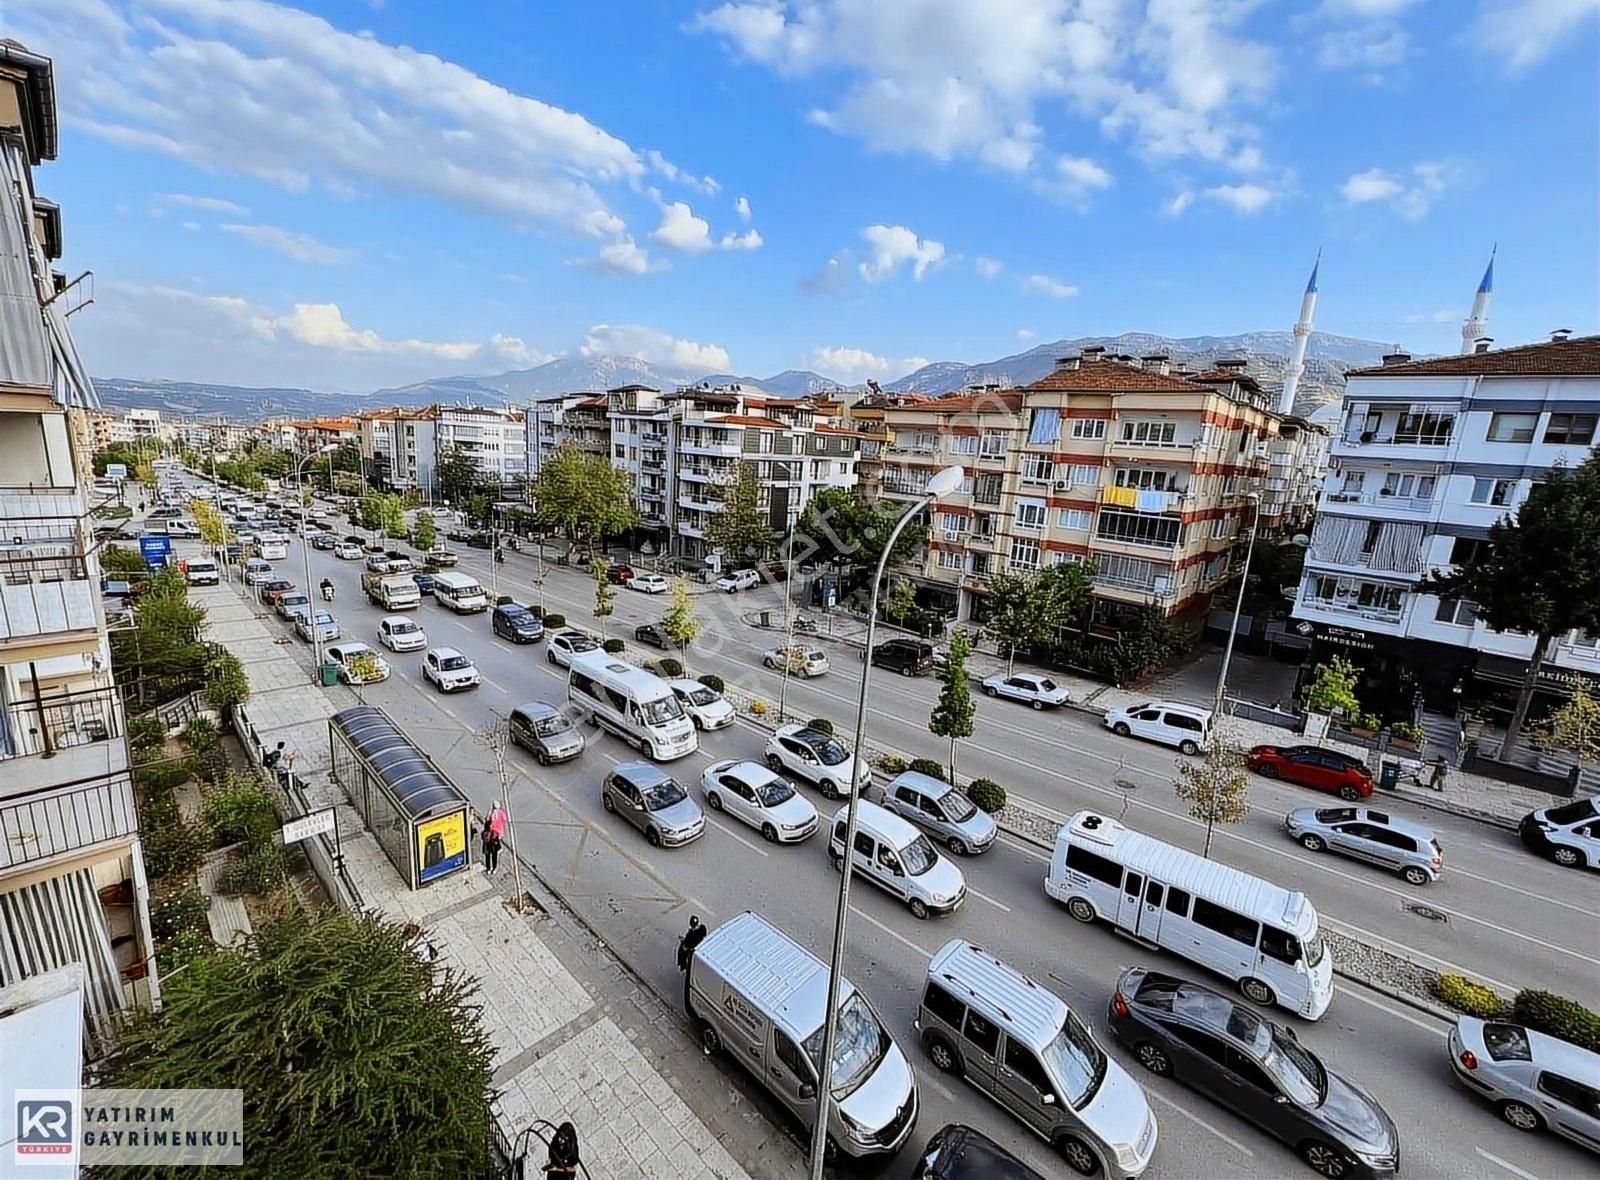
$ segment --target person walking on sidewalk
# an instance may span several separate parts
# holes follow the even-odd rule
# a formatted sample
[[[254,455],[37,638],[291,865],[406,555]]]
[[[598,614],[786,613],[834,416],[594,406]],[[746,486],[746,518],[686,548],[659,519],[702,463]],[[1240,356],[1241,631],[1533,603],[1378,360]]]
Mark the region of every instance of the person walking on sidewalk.
[[[574,1180],[578,1175],[580,1160],[576,1129],[572,1121],[562,1122],[550,1143],[543,1172],[554,1180]]]
[[[502,839],[492,826],[486,825],[482,835],[482,853],[486,875],[493,876],[497,868],[498,855],[502,844]]]
[[[504,841],[505,831],[508,820],[508,815],[501,802],[496,799],[486,820],[486,828],[493,831],[498,839]]]
[[[677,966],[680,971],[687,971],[693,952],[708,934],[708,930],[700,921],[697,915],[691,915],[688,931],[680,939],[677,954]]]

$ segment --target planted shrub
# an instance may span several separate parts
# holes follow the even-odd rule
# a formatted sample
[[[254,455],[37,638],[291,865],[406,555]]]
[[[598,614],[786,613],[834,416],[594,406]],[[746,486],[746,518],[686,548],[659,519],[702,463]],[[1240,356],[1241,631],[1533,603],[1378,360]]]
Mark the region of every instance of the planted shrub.
[[[515,600],[509,595],[498,595],[495,600],[495,605],[504,605],[512,603]]]
[[[602,650],[609,654],[615,654],[623,652],[625,648],[625,644],[623,640],[619,638],[606,639],[602,644]]]
[[[682,678],[684,670],[682,663],[677,659],[670,657],[664,657],[657,662],[656,667],[658,674],[667,679]]]
[[[171,822],[148,827],[141,823],[143,847],[147,871],[151,877],[160,879],[172,875],[192,872],[203,862],[210,842],[210,833],[203,825],[186,823],[175,817]]]
[[[560,628],[566,625],[565,615],[557,613],[544,614],[543,621],[546,627],[551,628]]]
[[[906,760],[892,754],[882,754],[877,759],[876,766],[884,774],[892,777],[904,772],[908,768]]]
[[[198,754],[219,745],[220,737],[216,724],[207,716],[196,716],[189,724],[183,734],[184,740],[191,750]]]
[[[806,726],[821,733],[831,736],[835,733],[835,728],[833,723],[829,719],[820,717],[810,719],[806,722]]]
[[[922,758],[912,759],[908,766],[909,770],[943,781],[947,780],[944,767],[933,760]]]
[[[192,777],[194,768],[191,760],[186,758],[167,763],[145,767],[135,772],[135,786],[143,794],[152,796],[170,792],[174,788]]]
[[[1517,1021],[1528,1027],[1580,1046],[1594,1052],[1600,1052],[1600,1015],[1567,998],[1537,989],[1524,989],[1517,994],[1513,1003],[1513,1013]]]
[[[149,761],[164,743],[166,734],[166,726],[156,713],[147,713],[129,719],[127,725],[128,739],[133,750],[136,762]]]
[[[260,782],[251,777],[236,775],[206,794],[203,806],[204,816],[214,835],[215,846],[219,847],[239,842],[258,843],[271,840],[277,819],[270,794]]]
[[[184,929],[165,945],[158,948],[160,972],[164,979],[187,967],[197,959],[215,949],[207,932],[201,929]]]
[[[1449,1006],[1465,1014],[1484,1019],[1491,1019],[1501,1015],[1505,1008],[1504,1001],[1492,987],[1458,974],[1442,974],[1434,980],[1431,987],[1435,996]]]
[[[698,682],[720,694],[725,691],[725,682],[719,675],[708,673],[698,677]]]
[[[751,714],[757,717],[763,717],[767,715],[770,710],[770,706],[763,700],[758,698],[751,701],[748,707]]]
[[[283,851],[275,842],[268,841],[243,850],[218,877],[218,886],[221,891],[230,895],[243,893],[266,894],[281,886],[287,877],[286,863]]]
[[[206,929],[209,900],[197,887],[189,886],[169,895],[151,906],[150,915],[152,934],[158,943],[168,942],[185,931]]]
[[[1004,787],[989,778],[979,778],[972,781],[966,789],[967,796],[975,806],[992,815],[1005,807],[1007,803],[1007,793]]]
[[[530,612],[535,617],[545,621],[546,615],[545,608],[541,605],[534,605],[529,607]]]

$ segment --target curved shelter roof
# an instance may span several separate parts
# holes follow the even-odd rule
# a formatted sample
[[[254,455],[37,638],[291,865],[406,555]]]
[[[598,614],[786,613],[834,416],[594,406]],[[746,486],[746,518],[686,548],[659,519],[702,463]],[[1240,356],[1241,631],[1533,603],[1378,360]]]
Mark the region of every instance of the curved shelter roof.
[[[467,798],[402,731],[380,708],[361,706],[344,710],[331,717],[331,724],[366,762],[382,782],[403,812],[415,820],[467,804]]]

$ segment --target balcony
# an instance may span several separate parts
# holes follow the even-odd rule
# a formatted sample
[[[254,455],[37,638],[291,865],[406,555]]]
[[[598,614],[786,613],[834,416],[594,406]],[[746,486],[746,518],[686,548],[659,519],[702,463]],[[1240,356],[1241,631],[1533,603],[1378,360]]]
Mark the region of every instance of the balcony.
[[[0,646],[43,641],[77,632],[94,633],[98,625],[95,604],[95,591],[78,541],[0,548]]]
[[[677,530],[680,535],[699,539],[703,539],[705,535],[703,525],[687,520],[679,520]]]
[[[710,437],[690,436],[686,434],[679,445],[680,451],[686,454],[719,457],[736,458],[742,453],[740,444],[735,441],[716,441]]]
[[[1093,584],[1097,589],[1128,592],[1146,599],[1159,600],[1169,598],[1173,595],[1170,578],[1163,575],[1145,579],[1102,573],[1097,573],[1093,579]]]
[[[696,496],[689,493],[679,495],[679,506],[694,511],[713,513],[721,512],[723,508],[722,502],[718,500]]]
[[[1146,514],[1159,514],[1180,512],[1194,505],[1194,496],[1189,490],[1174,489],[1137,488],[1114,486],[1100,488],[1100,504]]]
[[[1364,515],[1368,514],[1365,510],[1376,508],[1381,510],[1381,514],[1400,513],[1413,516],[1430,514],[1437,501],[1437,497],[1433,495],[1425,497],[1393,495],[1380,491],[1339,491],[1324,496],[1321,507],[1334,511],[1359,511]]]
[[[887,475],[883,481],[881,489],[884,494],[911,497],[921,497],[925,492],[925,482],[918,482]]]

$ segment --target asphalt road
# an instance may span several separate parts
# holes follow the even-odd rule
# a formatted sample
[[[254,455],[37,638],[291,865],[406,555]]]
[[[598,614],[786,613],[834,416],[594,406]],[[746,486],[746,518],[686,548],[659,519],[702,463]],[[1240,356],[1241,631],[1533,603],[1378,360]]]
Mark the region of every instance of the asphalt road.
[[[1329,926],[1509,985],[1534,982],[1594,1004],[1600,965],[1600,877],[1558,868],[1524,853],[1511,834],[1433,813],[1416,817],[1438,829],[1446,853],[1446,877],[1420,891],[1357,862],[1311,857],[1282,835],[1282,812],[1318,796],[1257,779],[1247,822],[1219,832],[1213,851],[1228,862],[1309,892]],[[706,838],[682,850],[656,850],[599,805],[599,776],[637,753],[613,737],[589,730],[589,750],[574,763],[542,770],[521,750],[507,759],[518,848],[620,953],[667,997],[680,991],[673,950],[691,912],[714,924],[747,908],[758,909],[820,955],[828,953],[836,885],[820,835],[800,847],[773,847],[726,817],[712,816]],[[1141,961],[1198,977],[1198,969],[1069,918],[1042,894],[1043,851],[1006,836],[987,855],[961,863],[972,892],[962,912],[924,924],[863,880],[853,890],[847,975],[875,1001],[918,1070],[925,1103],[914,1145],[948,1120],[977,1125],[1052,1176],[1064,1167],[1011,1116],[932,1070],[910,1027],[927,959],[948,937],[961,936],[983,944],[1053,988],[1100,1029],[1112,982],[1120,968]],[[1593,1174],[1594,1158],[1554,1138],[1522,1136],[1452,1084],[1440,1021],[1342,981],[1329,1014],[1316,1024],[1295,1021],[1301,1041],[1373,1091],[1401,1126],[1403,1169],[1407,1176],[1555,1178]],[[1164,749],[1118,738],[1081,713],[1039,715],[1009,703],[980,699],[977,735],[961,745],[962,774],[988,774],[1016,793],[1065,813],[1087,805],[1126,813],[1127,822],[1160,837],[1198,847],[1198,830],[1171,793],[1173,757]],[[418,615],[433,643],[459,647],[476,661],[485,679],[479,690],[444,698],[420,678],[420,656],[385,652],[395,675],[362,691],[415,736],[483,809],[501,792],[492,755],[477,735],[523,700],[565,701],[565,674],[545,663],[544,644],[517,647],[491,636],[487,615],[458,617],[426,600]],[[1311,1175],[1286,1149],[1193,1092],[1152,1077],[1124,1058],[1150,1096],[1162,1129],[1151,1177]],[[780,598],[766,589],[737,596],[707,595],[695,599],[704,634],[691,651],[691,672],[716,672],[775,703],[780,679],[752,662],[778,638],[737,621],[740,614]],[[925,732],[935,685],[875,672],[868,723],[874,741],[942,760],[948,743]],[[853,725],[860,664],[841,647],[824,645],[835,660],[829,676],[788,685],[790,712],[830,716],[843,734]],[[331,575],[339,590],[333,610],[348,637],[375,643],[380,610],[367,604],[357,581],[363,565],[312,552],[313,581]],[[700,770],[717,757],[759,757],[767,735],[744,723],[702,738],[701,752],[670,766],[697,797]],[[511,553],[495,568],[481,552],[464,551],[462,568],[524,601],[536,601],[533,557]],[[576,623],[592,626],[593,584],[579,572],[546,567],[544,602]],[[635,623],[657,619],[666,601],[619,589],[611,631],[630,636]],[[1407,911],[1418,900],[1445,916],[1441,922]],[[913,1164],[908,1150],[886,1174],[905,1177]],[[300,580],[300,553],[294,548],[284,575]],[[812,794],[825,817],[833,807]]]

